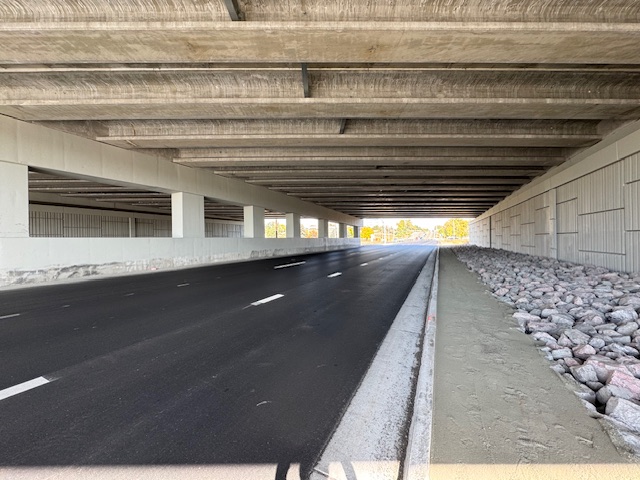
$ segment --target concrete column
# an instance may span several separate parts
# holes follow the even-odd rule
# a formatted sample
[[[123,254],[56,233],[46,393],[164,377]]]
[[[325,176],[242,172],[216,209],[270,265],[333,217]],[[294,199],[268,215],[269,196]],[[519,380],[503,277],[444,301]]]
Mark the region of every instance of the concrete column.
[[[326,219],[318,219],[318,238],[328,238],[329,236],[329,221]]]
[[[253,206],[244,206],[244,238],[265,238],[265,228],[264,224],[265,216],[265,210],[263,207]]]
[[[347,225],[344,223],[339,223],[339,238],[347,238]]]
[[[293,213],[286,213],[286,238],[301,238],[301,230],[300,215]]]
[[[24,165],[0,162],[0,238],[17,237],[29,237],[29,206],[28,183],[28,167]]]
[[[360,238],[360,227],[358,226],[353,226],[354,238]]]
[[[171,194],[172,214],[172,237],[177,238],[205,238],[204,206],[204,197],[201,195],[197,195],[181,192]]]

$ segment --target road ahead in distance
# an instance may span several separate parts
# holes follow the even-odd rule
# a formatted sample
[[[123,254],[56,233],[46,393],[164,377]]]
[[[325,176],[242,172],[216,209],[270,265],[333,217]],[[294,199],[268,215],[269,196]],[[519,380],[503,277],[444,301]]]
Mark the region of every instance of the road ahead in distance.
[[[293,258],[274,259],[0,292],[0,467],[82,465],[137,465],[300,464],[307,473],[325,445],[428,256],[436,251],[428,246],[391,246],[362,248]]]

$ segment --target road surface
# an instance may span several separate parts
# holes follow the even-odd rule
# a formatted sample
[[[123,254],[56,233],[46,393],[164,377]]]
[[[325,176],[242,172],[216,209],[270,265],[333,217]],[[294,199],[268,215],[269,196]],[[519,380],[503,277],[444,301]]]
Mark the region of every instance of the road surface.
[[[0,439],[0,467],[91,465],[167,465],[278,464],[285,473],[290,464],[300,464],[303,477],[312,468],[354,393],[428,256],[436,250],[425,246],[366,247],[315,255],[240,263],[0,292],[0,397]]]

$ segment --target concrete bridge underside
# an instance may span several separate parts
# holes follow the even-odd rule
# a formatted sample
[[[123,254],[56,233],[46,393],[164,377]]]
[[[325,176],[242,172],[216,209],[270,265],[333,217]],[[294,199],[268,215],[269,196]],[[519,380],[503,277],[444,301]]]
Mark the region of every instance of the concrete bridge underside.
[[[27,237],[25,198],[38,205],[110,209],[151,215],[172,213],[173,237],[203,238],[207,220],[243,223],[245,237],[261,239],[260,222],[269,213],[286,215],[295,239],[301,217],[318,218],[320,233],[326,233],[329,221],[339,223],[344,237],[347,225],[360,226],[362,217],[478,217],[492,208],[502,211],[502,201],[538,177],[547,178],[622,138],[633,137],[640,112],[640,5],[636,0],[429,1],[417,0],[328,2],[324,0],[269,2],[257,0],[126,0],[98,3],[88,0],[0,1],[0,82],[2,215],[0,237]],[[553,256],[559,251],[544,244],[538,251]],[[628,157],[640,151],[639,141],[625,151]],[[620,232],[634,232],[631,219]],[[578,165],[574,178],[585,175]]]

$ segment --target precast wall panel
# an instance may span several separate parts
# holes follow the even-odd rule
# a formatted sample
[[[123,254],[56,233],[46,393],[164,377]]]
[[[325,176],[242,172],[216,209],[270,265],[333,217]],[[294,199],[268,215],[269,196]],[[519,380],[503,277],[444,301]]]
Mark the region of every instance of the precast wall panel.
[[[35,237],[64,237],[64,218],[63,213],[59,212],[39,211],[31,211],[29,213],[29,228],[30,236]]]
[[[640,231],[640,181],[635,181],[626,185],[624,189],[625,201],[625,225],[627,231]]]
[[[101,237],[130,237],[130,231],[129,218],[117,217],[100,217],[101,221]]]
[[[560,167],[555,174],[551,172],[507,198],[474,221],[472,225],[489,220],[497,225],[492,229],[491,247],[557,258],[561,260],[598,265],[617,270],[640,272],[640,144],[640,121],[633,126],[614,139],[595,146],[579,155],[565,168]],[[504,235],[509,231],[509,240],[505,241]],[[509,228],[505,228],[507,217]],[[623,157],[617,152],[625,152]]]
[[[489,217],[480,221],[469,224],[469,231],[470,243],[486,247],[490,246],[491,227],[490,225],[491,221]]]
[[[624,221],[623,210],[615,210],[607,212],[600,212],[578,216],[578,229],[579,237],[578,248],[581,252],[625,254],[624,237]]]
[[[625,270],[631,272],[640,272],[640,231],[634,231],[632,232],[626,232],[626,261]]]
[[[617,162],[617,163],[580,178],[578,181],[578,215],[614,210],[623,208],[624,203],[623,196],[623,162]]]
[[[205,237],[210,237],[243,238],[243,225],[239,224],[230,224],[224,223],[208,220],[206,220],[205,225]]]
[[[640,181],[640,154],[636,154],[626,158],[623,162],[625,166],[625,181],[628,183]]]

